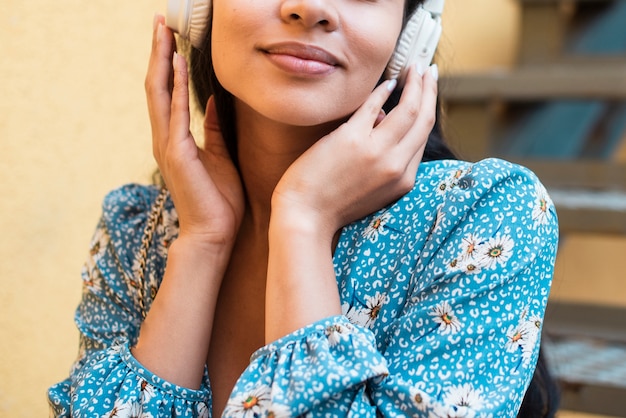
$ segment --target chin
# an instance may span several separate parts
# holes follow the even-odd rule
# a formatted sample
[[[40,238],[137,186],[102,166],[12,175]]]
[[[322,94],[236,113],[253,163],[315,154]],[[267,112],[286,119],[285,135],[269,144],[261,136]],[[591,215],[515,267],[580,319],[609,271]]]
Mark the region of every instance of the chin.
[[[370,84],[375,85],[376,81],[366,80],[362,83],[340,83],[336,80],[331,82],[286,82],[281,78],[274,80],[268,76],[266,82],[259,84],[256,80],[240,81],[235,82],[229,78],[225,79],[223,85],[233,96],[251,112],[250,116],[254,119],[254,113],[266,119],[290,126],[310,127],[341,122],[354,113],[371,94],[371,89],[365,86]]]
[[[284,109],[284,112],[277,112],[272,114],[264,115],[268,118],[282,124],[300,127],[313,127],[323,125],[338,125],[349,117],[352,112],[339,114],[334,112],[312,112],[307,109],[297,109],[291,108],[289,109]]]
[[[362,101],[354,100],[346,101],[345,97],[329,96],[320,97],[316,95],[287,95],[280,97],[276,97],[272,100],[261,100],[252,104],[252,108],[267,118],[283,124],[302,127],[313,126],[344,122],[360,105]]]

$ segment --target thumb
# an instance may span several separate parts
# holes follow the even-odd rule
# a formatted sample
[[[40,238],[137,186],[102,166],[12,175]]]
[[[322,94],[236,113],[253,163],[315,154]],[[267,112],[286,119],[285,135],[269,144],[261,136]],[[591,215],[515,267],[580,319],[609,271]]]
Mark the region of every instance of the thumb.
[[[215,104],[214,98],[212,95],[207,102],[204,121],[204,149],[213,154],[222,157],[230,157],[224,140],[222,134],[217,114],[217,110]]]
[[[386,114],[384,110],[382,109],[380,109],[379,113],[374,123],[374,127],[378,126],[386,116]]]

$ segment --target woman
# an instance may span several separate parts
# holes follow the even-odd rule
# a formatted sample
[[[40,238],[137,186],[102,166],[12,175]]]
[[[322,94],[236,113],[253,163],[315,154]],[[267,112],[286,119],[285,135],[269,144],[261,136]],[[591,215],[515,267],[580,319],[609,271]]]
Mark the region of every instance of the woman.
[[[81,334],[81,352],[69,378],[50,389],[49,399],[56,416],[300,416],[515,416],[536,363],[541,323],[550,287],[557,237],[556,216],[544,189],[527,169],[494,159],[471,164],[449,160],[424,162],[424,152],[436,115],[437,68],[411,69],[397,105],[381,109],[397,85],[392,79],[379,82],[406,19],[420,1],[218,0],[213,3],[211,26],[201,50],[194,50],[191,58],[195,92],[205,111],[205,145],[198,149],[189,131],[189,103],[186,61],[174,51],[174,37],[157,15],[146,86],[153,136],[153,150],[168,193],[154,187],[126,186],[109,194],[84,272],[84,295],[76,317]]]

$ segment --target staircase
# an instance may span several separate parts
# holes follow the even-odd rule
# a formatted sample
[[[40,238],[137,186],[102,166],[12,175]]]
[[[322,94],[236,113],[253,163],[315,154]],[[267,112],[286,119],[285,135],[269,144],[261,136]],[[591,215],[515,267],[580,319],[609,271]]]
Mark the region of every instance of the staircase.
[[[557,207],[563,241],[570,234],[588,233],[626,236],[626,0],[516,0],[521,4],[522,16],[518,62],[514,70],[444,77],[440,84],[446,137],[462,159],[474,160],[495,156],[519,163],[532,169],[546,185]],[[552,369],[562,385],[562,407],[569,410],[626,417],[626,299],[621,307],[556,301],[550,301],[544,328],[544,346]],[[623,284],[626,288],[626,271],[622,271]],[[594,278],[589,278],[592,290]]]

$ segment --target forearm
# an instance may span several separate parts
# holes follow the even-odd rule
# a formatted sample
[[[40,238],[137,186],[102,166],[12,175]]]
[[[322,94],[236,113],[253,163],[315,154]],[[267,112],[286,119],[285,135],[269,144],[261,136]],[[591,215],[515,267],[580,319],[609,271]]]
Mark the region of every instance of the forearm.
[[[269,232],[269,253],[266,292],[266,309],[265,328],[266,342],[271,342],[304,326],[323,318],[341,313],[339,296],[334,271],[332,256],[332,245],[333,233],[328,228],[321,228],[314,222],[308,222],[303,216],[294,216],[293,211],[281,211],[273,209]]]
[[[141,328],[138,344],[133,348],[133,353],[139,362],[158,376],[177,385],[195,389],[200,388],[209,345],[217,296],[230,253],[228,248],[200,248],[184,238],[179,238],[170,247],[167,265],[161,287]]]

